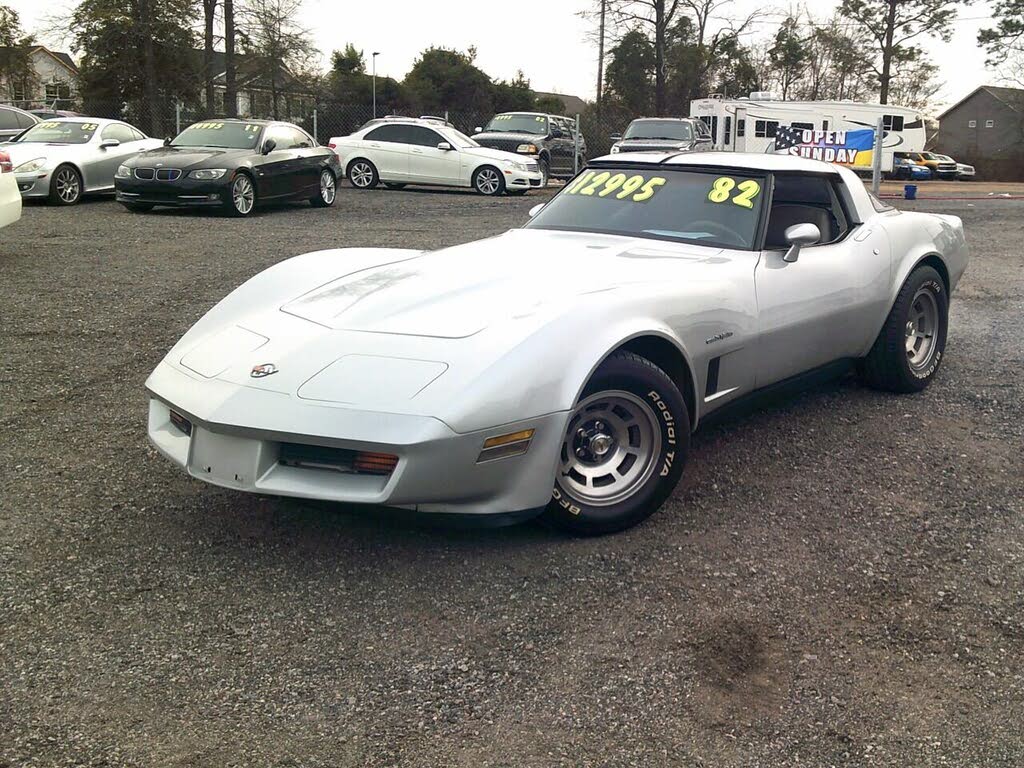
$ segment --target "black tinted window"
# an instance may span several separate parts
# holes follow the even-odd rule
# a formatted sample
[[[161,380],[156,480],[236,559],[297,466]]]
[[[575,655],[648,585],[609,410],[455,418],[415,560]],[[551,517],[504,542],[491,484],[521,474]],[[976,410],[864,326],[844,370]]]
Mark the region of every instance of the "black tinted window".
[[[17,117],[19,125],[19,127],[26,128],[30,127],[36,124],[37,121],[30,115],[26,114],[17,113]]]
[[[17,113],[12,110],[0,109],[0,130],[10,130],[22,127],[18,119]]]
[[[411,143],[411,137],[408,131],[408,127],[401,125],[384,125],[370,131],[364,138],[369,141],[374,141],[406,144]]]
[[[408,143],[421,146],[436,147],[441,141],[446,141],[440,134],[430,129],[420,126],[406,126],[405,129],[409,136]]]

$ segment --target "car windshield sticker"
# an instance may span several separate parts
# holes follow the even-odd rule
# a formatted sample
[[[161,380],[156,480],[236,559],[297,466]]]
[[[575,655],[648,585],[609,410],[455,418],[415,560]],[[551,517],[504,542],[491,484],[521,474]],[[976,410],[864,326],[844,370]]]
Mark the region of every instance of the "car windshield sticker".
[[[41,123],[36,127],[50,129],[59,127],[61,123],[50,121]]]
[[[196,124],[191,127],[199,130],[220,130],[224,128],[224,122],[202,122]]]
[[[599,171],[589,170],[580,176],[566,188],[565,194],[590,196],[635,202],[643,202],[652,198],[661,186],[667,184],[667,179],[663,177],[647,177],[641,174],[629,175],[621,172]]]
[[[761,189],[759,182],[752,180],[747,180],[737,184],[736,180],[730,177],[719,177],[713,183],[707,197],[710,202],[718,204],[730,201],[736,205],[749,210],[754,208],[753,199],[760,193]],[[732,195],[733,190],[738,190],[737,194]]]
[[[98,124],[86,123],[80,125],[83,132],[92,132],[98,129]]]

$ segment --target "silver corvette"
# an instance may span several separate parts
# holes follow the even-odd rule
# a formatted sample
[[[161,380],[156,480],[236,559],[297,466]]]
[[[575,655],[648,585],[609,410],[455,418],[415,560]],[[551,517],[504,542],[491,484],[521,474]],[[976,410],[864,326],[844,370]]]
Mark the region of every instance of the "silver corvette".
[[[406,507],[422,511],[523,516],[540,512],[553,524],[580,533],[605,533],[631,526],[654,512],[669,495],[684,469],[691,432],[710,413],[754,391],[837,362],[852,362],[869,385],[894,392],[919,392],[937,374],[945,349],[949,298],[969,260],[962,225],[957,217],[897,211],[870,195],[852,171],[782,155],[717,153],[634,155],[597,159],[518,229],[484,240],[431,252],[389,249],[326,250],[295,257],[258,274],[226,297],[191,328],[150,376],[149,437],[159,450],[195,478],[242,491]]]
[[[163,141],[150,138],[134,127],[121,121],[95,118],[62,118],[40,122],[11,141],[1,148],[10,155],[22,198],[44,198],[57,205],[75,205],[85,193],[114,192],[114,176],[118,167],[128,158],[140,152],[162,146]]]

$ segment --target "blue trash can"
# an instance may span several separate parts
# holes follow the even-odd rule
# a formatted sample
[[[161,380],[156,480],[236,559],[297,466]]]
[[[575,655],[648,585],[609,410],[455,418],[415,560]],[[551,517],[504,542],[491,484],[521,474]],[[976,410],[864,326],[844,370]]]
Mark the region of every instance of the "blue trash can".
[[[905,199],[910,200],[916,200],[917,185],[911,184],[904,185]]]

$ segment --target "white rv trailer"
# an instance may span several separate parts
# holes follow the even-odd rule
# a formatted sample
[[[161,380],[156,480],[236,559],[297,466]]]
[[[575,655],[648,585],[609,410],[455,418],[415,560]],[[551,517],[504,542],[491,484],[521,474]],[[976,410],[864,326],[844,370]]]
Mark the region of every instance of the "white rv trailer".
[[[691,101],[691,116],[703,120],[711,130],[716,150],[764,153],[772,150],[777,129],[780,125],[809,130],[834,131],[850,131],[868,128],[874,129],[880,116],[886,133],[883,145],[883,170],[891,169],[894,152],[919,152],[925,150],[926,136],[923,117],[919,110],[899,106],[845,101],[784,101],[776,99],[770,92],[753,92],[749,98],[727,98],[717,95]]]

